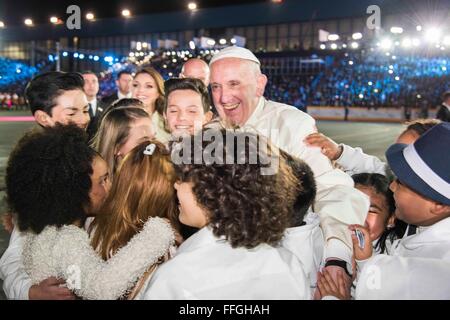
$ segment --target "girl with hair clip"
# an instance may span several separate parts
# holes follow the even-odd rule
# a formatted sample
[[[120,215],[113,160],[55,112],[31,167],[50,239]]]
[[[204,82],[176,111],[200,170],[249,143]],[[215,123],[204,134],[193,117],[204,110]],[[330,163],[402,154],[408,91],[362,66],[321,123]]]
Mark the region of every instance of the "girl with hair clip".
[[[150,116],[144,111],[142,102],[136,99],[122,99],[111,106],[108,112],[104,115],[97,133],[92,144],[93,148],[98,151],[108,164],[110,171],[110,176],[112,180],[120,162],[125,156],[129,152],[142,141],[151,139],[155,136],[153,125]]]
[[[168,143],[170,139],[170,135],[165,127],[163,110],[164,106],[164,81],[160,73],[150,66],[144,66],[138,69],[133,79],[131,90],[133,98],[138,99],[144,104],[143,108],[150,116],[152,120],[153,126],[155,129],[155,138],[164,144]]]
[[[292,220],[292,208],[295,200],[297,180],[283,158],[278,156],[278,150],[269,146],[265,139],[255,134],[222,130],[204,129],[193,139],[185,137],[181,143],[182,148],[175,147],[173,152],[181,152],[183,159],[194,159],[194,153],[203,152],[202,162],[176,164],[177,180],[175,184],[180,209],[179,222],[201,229],[180,245],[174,257],[162,265],[155,273],[140,298],[145,299],[310,299],[309,284],[301,262],[289,251],[281,246],[281,241]],[[203,134],[215,137],[214,147],[214,155],[228,161],[214,161],[207,156],[208,150],[212,152],[210,143],[202,139]],[[262,150],[261,145],[267,146],[266,151]],[[195,143],[202,141],[200,145]]]
[[[112,185],[111,191],[103,206],[90,227],[91,233],[91,243],[104,260],[112,259],[119,250],[125,246],[133,237],[143,229],[145,223],[150,219],[156,217],[168,219],[174,228],[178,229],[177,206],[174,185],[176,178],[175,171],[170,158],[170,154],[163,144],[153,140],[141,143],[126,155],[119,167]],[[146,273],[139,281],[132,292],[128,293],[128,299],[132,299],[138,294],[140,289],[149,278],[160,262],[170,257],[168,247],[165,253],[165,258],[149,267]]]
[[[57,126],[53,128],[46,128],[41,131],[28,133],[21,139],[11,154],[7,168],[6,180],[8,201],[11,208],[17,213],[19,230],[25,233],[23,248],[23,261],[24,267],[33,285],[52,277],[66,280],[68,288],[80,297],[87,299],[116,299],[123,296],[144,273],[147,268],[157,262],[167,251],[174,241],[174,234],[170,224],[158,217],[152,217],[141,224],[139,230],[133,233],[111,259],[105,262],[96,253],[92,247],[87,232],[81,227],[92,204],[91,194],[92,184],[91,176],[97,176],[102,166],[95,165],[101,158],[94,150],[88,147],[86,134],[80,129],[73,126]]]

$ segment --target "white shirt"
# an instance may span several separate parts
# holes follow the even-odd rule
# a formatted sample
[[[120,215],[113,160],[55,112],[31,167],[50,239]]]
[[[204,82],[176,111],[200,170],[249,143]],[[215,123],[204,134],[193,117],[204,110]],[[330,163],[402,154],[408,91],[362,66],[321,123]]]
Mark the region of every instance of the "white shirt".
[[[93,99],[93,100],[88,102],[90,105],[90,109],[91,107],[94,116],[96,115],[97,111],[97,98]]]
[[[311,294],[308,281],[305,275],[302,263],[291,253],[282,247],[278,248],[263,244],[253,249],[239,248],[232,248],[226,240],[215,237],[209,227],[204,227],[184,242],[178,249],[174,257],[160,266],[155,273],[145,289],[141,298],[146,300],[157,299],[210,299],[214,300],[233,299],[258,300],[275,299],[309,299]]]
[[[420,227],[415,235],[407,236],[393,243],[390,255],[381,254],[364,261],[356,290],[356,299],[450,299],[450,218],[446,218],[427,228]]]
[[[336,161],[337,164],[341,166],[346,173],[350,175],[361,173],[376,173],[386,175],[385,169],[387,164],[378,158],[374,156],[370,155],[364,153],[362,149],[358,147],[356,148],[343,144],[339,144],[343,147],[342,153]]]
[[[307,146],[303,141],[308,135],[317,131],[314,118],[292,106],[265,100],[261,98],[255,110],[243,128],[254,130],[269,138],[274,145],[306,162],[313,170],[317,185],[317,193],[314,211],[319,214],[321,226],[327,244],[325,257],[334,257],[342,259],[351,265],[352,246],[351,235],[348,229],[348,224],[364,224],[370,203],[368,197],[353,187],[353,180],[341,170],[334,169],[328,158],[322,154],[320,148]]]
[[[117,91],[118,100],[124,99],[127,98],[131,98],[132,96],[131,90],[128,94],[124,95],[122,94],[120,90]]]
[[[286,229],[284,239],[283,237],[282,246],[294,254],[303,264],[305,273],[309,281],[312,294],[317,284],[317,274],[323,261],[324,251],[324,239],[322,231],[319,225],[319,218],[316,213],[310,212],[304,221],[308,221],[306,225]]]

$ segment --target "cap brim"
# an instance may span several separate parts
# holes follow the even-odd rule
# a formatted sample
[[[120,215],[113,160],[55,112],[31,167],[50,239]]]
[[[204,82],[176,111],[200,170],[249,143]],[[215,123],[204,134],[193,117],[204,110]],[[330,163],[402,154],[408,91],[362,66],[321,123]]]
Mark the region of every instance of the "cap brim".
[[[395,144],[390,146],[386,152],[386,156],[389,166],[401,183],[405,184],[407,186],[417,193],[425,197],[435,201],[446,205],[450,205],[450,200],[437,192],[432,188],[423,180],[415,173],[406,161],[403,154],[403,150],[409,145],[406,144]]]

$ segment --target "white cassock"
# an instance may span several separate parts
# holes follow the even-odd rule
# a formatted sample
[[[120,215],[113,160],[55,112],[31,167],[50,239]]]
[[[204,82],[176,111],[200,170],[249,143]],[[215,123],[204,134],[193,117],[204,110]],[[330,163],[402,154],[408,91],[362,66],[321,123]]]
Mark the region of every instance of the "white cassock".
[[[358,278],[356,290],[356,299],[450,299],[450,218],[446,218],[428,227],[420,227],[415,235],[405,237],[393,244],[391,255],[378,254],[357,267],[362,267],[361,273]]]
[[[339,169],[334,169],[329,159],[321,153],[320,148],[307,146],[303,141],[308,135],[317,131],[314,119],[307,114],[289,105],[278,103],[260,98],[257,107],[243,128],[245,130],[256,131],[270,139],[273,144],[290,154],[306,162],[314,172],[317,186],[317,195],[314,210],[320,217],[320,224],[327,243],[324,257],[337,257],[351,263],[352,247],[351,234],[348,229],[348,224],[364,224],[369,206],[369,200],[367,196],[353,187],[353,181],[349,176]]]

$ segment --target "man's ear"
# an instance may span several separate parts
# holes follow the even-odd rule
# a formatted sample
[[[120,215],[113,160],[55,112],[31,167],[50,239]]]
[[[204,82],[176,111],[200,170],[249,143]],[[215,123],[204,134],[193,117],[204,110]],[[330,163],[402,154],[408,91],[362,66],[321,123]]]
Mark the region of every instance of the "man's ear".
[[[45,127],[50,127],[54,125],[54,121],[52,119],[48,114],[41,110],[37,110],[34,114],[34,117],[37,123],[42,126]]]
[[[431,205],[430,211],[434,216],[443,218],[450,217],[450,206],[435,202],[432,206]]]
[[[257,82],[257,93],[258,97],[260,97],[264,95],[265,86],[266,86],[268,80],[266,75],[262,74],[261,73],[258,77]]]

